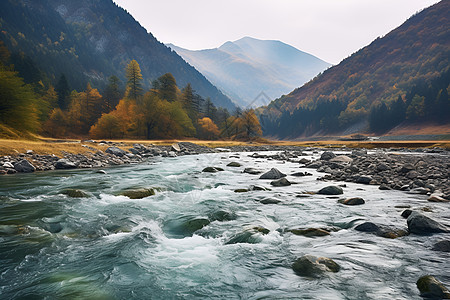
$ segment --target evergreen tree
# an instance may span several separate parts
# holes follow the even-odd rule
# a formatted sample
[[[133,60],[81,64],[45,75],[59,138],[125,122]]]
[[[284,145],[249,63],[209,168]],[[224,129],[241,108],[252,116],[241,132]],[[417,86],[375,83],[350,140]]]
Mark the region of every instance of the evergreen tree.
[[[71,92],[70,89],[69,84],[65,75],[61,73],[61,75],[56,86],[56,91],[58,95],[58,104],[59,108],[63,109],[63,110],[68,108],[70,100],[69,97]]]
[[[127,65],[126,70],[127,86],[126,97],[130,99],[138,100],[142,95],[143,92],[142,81],[143,78],[141,72],[138,62],[135,60],[133,60]]]
[[[174,77],[171,73],[166,73],[153,82],[152,85],[153,89],[156,90],[160,99],[170,101],[168,102],[173,102],[177,100],[177,92],[178,90],[175,78]]]
[[[103,99],[104,97],[105,105],[105,111],[103,112],[109,112],[113,110],[118,104],[123,95],[122,91],[120,89],[120,79],[116,76],[112,75],[114,76],[109,77],[108,80],[108,84],[105,89]]]

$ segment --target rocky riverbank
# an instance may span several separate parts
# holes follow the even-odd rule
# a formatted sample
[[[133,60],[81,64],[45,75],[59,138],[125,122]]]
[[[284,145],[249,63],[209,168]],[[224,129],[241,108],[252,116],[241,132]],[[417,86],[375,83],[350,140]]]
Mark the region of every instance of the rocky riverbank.
[[[87,168],[103,168],[116,165],[140,163],[153,157],[173,157],[206,153],[229,152],[253,152],[252,157],[275,160],[297,162],[302,167],[313,168],[325,175],[318,180],[332,180],[374,185],[379,185],[381,189],[405,190],[414,193],[430,195],[430,201],[442,202],[450,200],[450,152],[440,148],[398,149],[389,149],[377,150],[369,154],[366,149],[354,149],[350,151],[344,148],[334,150],[306,147],[271,145],[256,145],[234,146],[223,148],[211,148],[188,142],[181,142],[168,146],[135,144],[130,148],[126,148],[120,143],[87,141],[82,145],[88,152],[84,154],[63,153],[62,157],[54,155],[43,155],[35,154],[32,150],[13,156],[6,156],[0,157],[0,174],[29,173],[29,172],[62,169]],[[311,151],[317,155],[321,154],[320,158],[312,161],[304,158]],[[104,152],[95,148],[92,144],[109,146]],[[276,154],[264,154],[265,151],[276,151]],[[335,154],[345,152],[345,155]]]

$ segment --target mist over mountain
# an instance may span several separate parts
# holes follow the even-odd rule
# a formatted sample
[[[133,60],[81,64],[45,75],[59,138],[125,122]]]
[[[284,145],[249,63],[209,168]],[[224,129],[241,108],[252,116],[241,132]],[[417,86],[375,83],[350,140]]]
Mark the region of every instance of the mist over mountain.
[[[133,59],[137,60],[141,68],[145,87],[149,89],[152,81],[166,73],[172,73],[181,89],[190,82],[196,92],[205,98],[210,97],[213,103],[218,106],[234,109],[234,104],[201,74],[158,40],[138,23],[129,13],[109,0],[82,0],[78,1],[62,0],[41,0],[37,1],[17,0],[5,0],[0,2],[0,38],[11,52],[29,57],[47,77],[47,81],[54,84],[61,74],[65,74],[71,87],[78,90],[84,89],[89,81],[94,87],[102,89],[105,85],[109,76],[116,75],[124,82],[125,78],[124,71],[126,65]]]
[[[245,37],[234,42],[228,41],[218,48],[194,51],[181,48],[171,44],[167,45],[171,48],[202,73],[215,85],[242,107],[252,106],[267,105],[267,100],[263,97],[256,99],[263,91],[269,98],[274,99],[305,83],[331,65],[318,58],[279,41],[261,40],[249,37]]]

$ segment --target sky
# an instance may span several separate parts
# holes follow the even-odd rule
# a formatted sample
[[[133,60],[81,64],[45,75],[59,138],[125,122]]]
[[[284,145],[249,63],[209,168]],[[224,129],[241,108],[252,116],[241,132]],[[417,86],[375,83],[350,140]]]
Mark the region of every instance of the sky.
[[[145,28],[163,43],[172,43],[180,47],[192,50],[208,49],[218,47],[227,41],[234,41],[246,36],[266,40],[279,40],[318,57],[330,63],[335,64],[365,46],[378,37],[383,36],[400,25],[415,13],[439,1],[435,0],[219,0],[112,0],[124,8]]]

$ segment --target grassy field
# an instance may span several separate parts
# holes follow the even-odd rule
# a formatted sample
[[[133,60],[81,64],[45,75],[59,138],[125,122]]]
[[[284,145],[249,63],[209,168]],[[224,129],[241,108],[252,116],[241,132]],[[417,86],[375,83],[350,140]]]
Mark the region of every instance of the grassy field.
[[[450,141],[385,141],[363,141],[359,142],[355,141],[303,141],[299,142],[291,141],[276,141],[254,142],[226,141],[211,141],[189,140],[113,140],[113,142],[122,143],[119,147],[126,150],[136,143],[147,145],[170,145],[179,141],[191,142],[196,144],[215,148],[222,147],[242,145],[277,145],[307,147],[311,146],[318,147],[339,148],[343,147],[352,148],[365,148],[369,149],[380,148],[407,148],[430,147],[440,147],[450,149]],[[15,155],[19,153],[24,153],[28,150],[32,150],[38,154],[54,154],[58,156],[62,156],[63,151],[70,153],[85,153],[93,151],[82,145],[86,145],[95,149],[104,151],[108,146],[105,145],[101,146],[97,143],[84,143],[79,140],[64,140],[46,139],[42,138],[37,140],[22,140],[0,139],[0,155]]]

